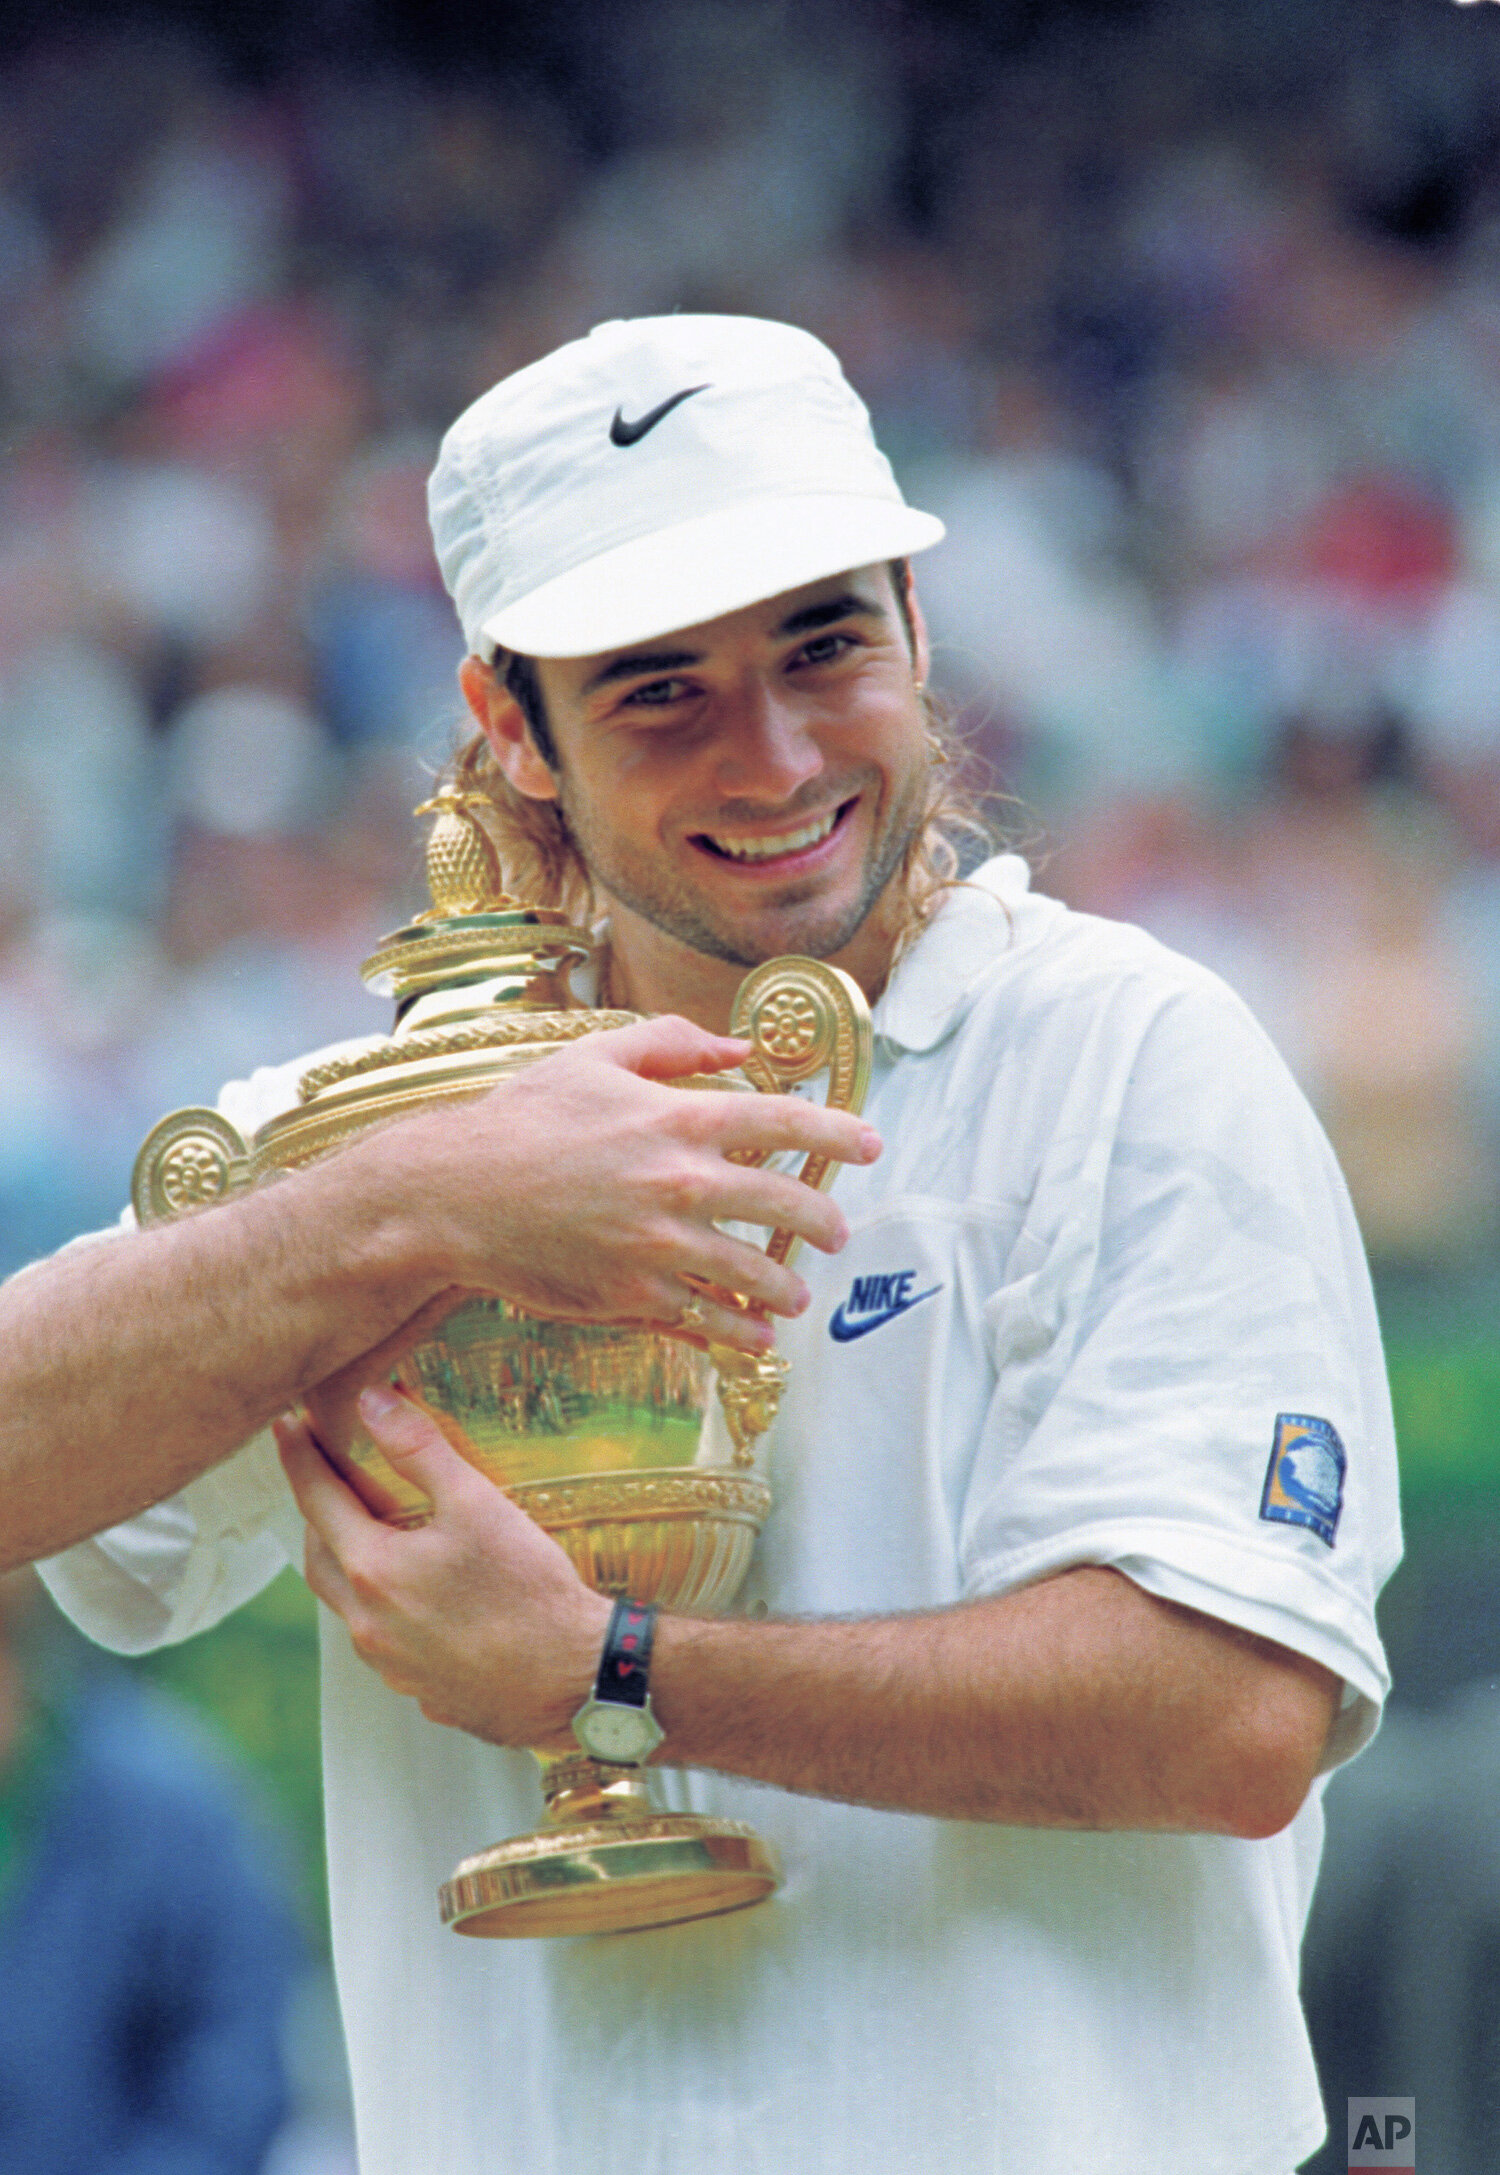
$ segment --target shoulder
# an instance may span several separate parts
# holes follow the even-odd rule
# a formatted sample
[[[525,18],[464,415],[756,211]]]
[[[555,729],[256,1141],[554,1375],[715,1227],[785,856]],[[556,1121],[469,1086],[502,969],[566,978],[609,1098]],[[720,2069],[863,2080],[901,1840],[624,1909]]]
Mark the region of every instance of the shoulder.
[[[878,1187],[884,1199],[898,1188],[1020,1202],[1041,1187],[1098,1186],[1112,1155],[1135,1148],[1180,1170],[1198,1144],[1220,1159],[1274,1152],[1275,1139],[1316,1128],[1284,1064],[1241,1000],[1217,976],[1134,927],[1075,912],[1059,901],[1029,892],[1024,864],[989,864],[949,897],[876,1008],[878,1065],[869,1113],[888,1142]]]
[[[908,1126],[945,1149],[955,1166],[1000,1175],[1019,1194],[1053,1182],[1101,1187],[1107,1170],[1136,1170],[1158,1188],[1198,1179],[1216,1196],[1253,1184],[1314,1193],[1342,1218],[1341,1193],[1321,1127],[1280,1053],[1241,998],[1214,972],[1174,952],[1139,928],[1072,911],[1060,902],[1025,893],[1006,916],[969,910],[988,945],[946,1030],[923,1047],[898,1051],[881,1115],[888,1130]]]
[[[1060,900],[1033,892],[1011,857],[981,867],[952,897],[909,963],[909,978],[891,992],[905,1012],[897,1024],[920,1026],[924,999],[933,1014],[946,1007],[943,1028],[954,1036],[954,1060],[986,1048],[996,1057],[1115,1069],[1123,1062],[1133,1065],[1148,1045],[1211,1053],[1235,1046],[1280,1066],[1268,1038],[1244,1002],[1216,973],[1166,946],[1137,926],[1075,911]],[[919,1033],[907,1047],[924,1046]]]

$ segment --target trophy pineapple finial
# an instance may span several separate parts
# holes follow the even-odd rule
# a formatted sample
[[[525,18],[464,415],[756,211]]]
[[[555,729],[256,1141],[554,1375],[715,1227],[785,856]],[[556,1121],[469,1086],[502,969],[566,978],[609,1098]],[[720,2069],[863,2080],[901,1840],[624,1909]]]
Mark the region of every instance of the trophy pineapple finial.
[[[497,851],[473,810],[473,796],[453,787],[446,787],[415,810],[415,815],[434,814],[437,818],[426,841],[426,874],[433,905],[415,918],[422,922],[444,920],[461,915],[502,911],[518,903],[504,891]]]

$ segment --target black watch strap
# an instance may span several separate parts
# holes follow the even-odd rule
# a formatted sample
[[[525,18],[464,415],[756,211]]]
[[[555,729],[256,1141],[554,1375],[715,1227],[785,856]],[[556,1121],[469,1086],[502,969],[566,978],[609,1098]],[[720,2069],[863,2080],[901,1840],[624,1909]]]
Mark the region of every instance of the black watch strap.
[[[657,1611],[655,1605],[643,1605],[621,1596],[615,1603],[603,1643],[593,1697],[597,1700],[645,1708],[649,1692],[649,1668]]]

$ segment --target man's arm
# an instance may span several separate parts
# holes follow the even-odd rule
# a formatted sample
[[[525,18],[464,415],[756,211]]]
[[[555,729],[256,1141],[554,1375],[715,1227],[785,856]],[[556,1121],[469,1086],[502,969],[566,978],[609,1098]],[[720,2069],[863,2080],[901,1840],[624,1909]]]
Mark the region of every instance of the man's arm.
[[[711,1768],[808,1794],[946,1817],[1072,1828],[1190,1830],[1255,1837],[1273,1834],[1294,1816],[1316,1772],[1338,1699],[1338,1680],[1314,1662],[1193,1611],[1153,1598],[1107,1567],[1084,1566],[1008,1595],[921,1614],[847,1621],[717,1621],[662,1615],[652,1665],[653,1705],[666,1734],[663,1763]],[[416,1696],[429,1716],[500,1744],[571,1748],[568,1722],[592,1685],[610,1602],[581,1585],[562,1550],[456,1455],[417,1408],[394,1396],[364,1403],[366,1425],[434,1499],[434,1521],[416,1534],[383,1528],[327,1467],[303,1429],[279,1425],[285,1462],[309,1522],[308,1577],[314,1591],[347,1621],[357,1650],[396,1690]]]
[[[666,1759],[775,1783],[789,1790],[947,1817],[1086,1829],[1191,1830],[1260,1838],[1278,1832],[1297,1812],[1315,1775],[1337,1704],[1339,1682],[1318,1664],[1196,1612],[1156,1599],[1110,1568],[1084,1565],[1011,1594],[925,1614],[857,1622],[743,1624],[662,1618],[652,1670],[654,1707],[667,1734]]]
[[[677,1019],[660,1019],[591,1038],[528,1069],[475,1103],[438,1109],[365,1135],[332,1158],[180,1222],[66,1253],[13,1279],[0,1298],[0,1567],[53,1553],[160,1500],[236,1448],[314,1385],[473,1290],[496,1292],[536,1311],[575,1318],[675,1320],[688,1296],[684,1271],[788,1316],[807,1302],[800,1278],[716,1227],[722,1219],[789,1228],[828,1251],[843,1243],[845,1223],[834,1203],[782,1174],[727,1162],[733,1150],[819,1149],[858,1162],[878,1153],[878,1141],[857,1119],[788,1097],[686,1093],[661,1083],[737,1063],[747,1047]],[[756,1351],[771,1341],[763,1321],[704,1300],[703,1334]]]

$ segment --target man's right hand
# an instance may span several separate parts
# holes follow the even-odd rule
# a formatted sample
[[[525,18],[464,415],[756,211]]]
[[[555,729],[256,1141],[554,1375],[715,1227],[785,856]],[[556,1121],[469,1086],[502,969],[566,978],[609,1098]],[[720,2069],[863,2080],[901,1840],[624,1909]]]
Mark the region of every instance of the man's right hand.
[[[434,1292],[454,1286],[496,1292],[535,1312],[568,1318],[676,1323],[688,1298],[699,1294],[703,1338],[759,1352],[772,1340],[760,1313],[796,1316],[808,1302],[800,1277],[718,1226],[728,1223],[786,1228],[825,1252],[841,1248],[848,1231],[837,1205],[789,1175],[729,1161],[735,1152],[815,1152],[866,1164],[881,1152],[878,1137],[860,1119],[789,1096],[684,1091],[668,1084],[689,1075],[719,1073],[741,1062],[751,1047],[669,1015],[592,1036],[520,1073],[477,1102],[433,1110],[369,1135],[342,1154],[338,1180],[377,1187],[398,1214]],[[700,1291],[705,1284],[740,1296],[754,1312],[741,1312]]]
[[[785,1175],[730,1162],[735,1151],[814,1150],[859,1163],[880,1152],[875,1136],[859,1120],[788,1097],[687,1091],[666,1082],[735,1065],[747,1047],[668,1016],[594,1036],[519,1073],[486,1096],[371,1131],[327,1160],[206,1210],[119,1241],[72,1250],[12,1280],[0,1294],[0,1567],[56,1551],[159,1500],[232,1451],[313,1388],[440,1315],[462,1289],[496,1292],[532,1310],[567,1317],[674,1324],[702,1282],[772,1314],[795,1315],[807,1298],[799,1277],[717,1225],[785,1226],[826,1251],[842,1244],[846,1226],[836,1205]],[[765,1321],[702,1296],[703,1335],[754,1353],[771,1341]]]

